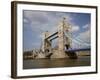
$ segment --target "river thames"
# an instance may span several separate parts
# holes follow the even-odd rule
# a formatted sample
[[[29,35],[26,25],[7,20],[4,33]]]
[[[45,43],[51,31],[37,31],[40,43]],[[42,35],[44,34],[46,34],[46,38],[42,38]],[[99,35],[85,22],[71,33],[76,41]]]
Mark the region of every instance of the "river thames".
[[[63,58],[59,59],[61,58],[57,59],[34,59],[26,60],[28,59],[24,60],[23,61],[23,69],[35,69],[38,68],[36,69],[43,68],[51,68],[64,67],[73,67],[86,66],[90,66],[91,64],[91,60],[90,56],[80,56],[76,59]]]

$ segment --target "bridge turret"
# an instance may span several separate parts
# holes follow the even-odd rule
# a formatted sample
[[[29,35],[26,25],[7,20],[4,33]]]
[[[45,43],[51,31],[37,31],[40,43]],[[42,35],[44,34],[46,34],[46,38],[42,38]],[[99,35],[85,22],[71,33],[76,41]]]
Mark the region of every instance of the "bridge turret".
[[[47,31],[45,32],[44,32],[43,36],[44,34],[43,41],[44,41],[43,44],[43,50],[46,56],[47,55],[51,52],[51,41],[47,39],[50,35],[50,32]]]

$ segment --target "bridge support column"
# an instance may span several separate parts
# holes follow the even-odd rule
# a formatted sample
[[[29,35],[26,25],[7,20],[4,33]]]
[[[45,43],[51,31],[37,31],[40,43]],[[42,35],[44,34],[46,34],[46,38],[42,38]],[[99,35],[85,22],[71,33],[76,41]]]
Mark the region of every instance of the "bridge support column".
[[[45,54],[45,56],[48,56],[51,52],[51,41],[46,39],[48,36],[49,38],[50,33],[48,31],[44,33],[44,41],[43,46],[43,50]]]

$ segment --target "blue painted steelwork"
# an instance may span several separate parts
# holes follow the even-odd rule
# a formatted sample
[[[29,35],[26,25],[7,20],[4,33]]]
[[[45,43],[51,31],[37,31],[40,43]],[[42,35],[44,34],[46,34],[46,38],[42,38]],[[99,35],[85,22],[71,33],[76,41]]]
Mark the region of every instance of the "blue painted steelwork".
[[[66,52],[77,51],[90,51],[92,49],[90,48],[85,48],[81,49],[71,49],[65,50]]]

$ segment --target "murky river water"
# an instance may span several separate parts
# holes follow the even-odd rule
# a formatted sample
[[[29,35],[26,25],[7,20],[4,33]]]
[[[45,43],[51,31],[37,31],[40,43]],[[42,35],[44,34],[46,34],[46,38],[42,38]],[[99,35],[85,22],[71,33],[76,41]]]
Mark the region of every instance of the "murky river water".
[[[91,64],[90,57],[91,56],[80,56],[82,57],[78,57],[78,59],[71,59],[67,58],[57,59],[40,59],[28,60],[24,60],[23,63],[23,69],[33,69],[36,68],[34,69],[39,68],[50,68],[63,67],[69,67],[82,66],[90,66],[91,65],[90,62]]]

